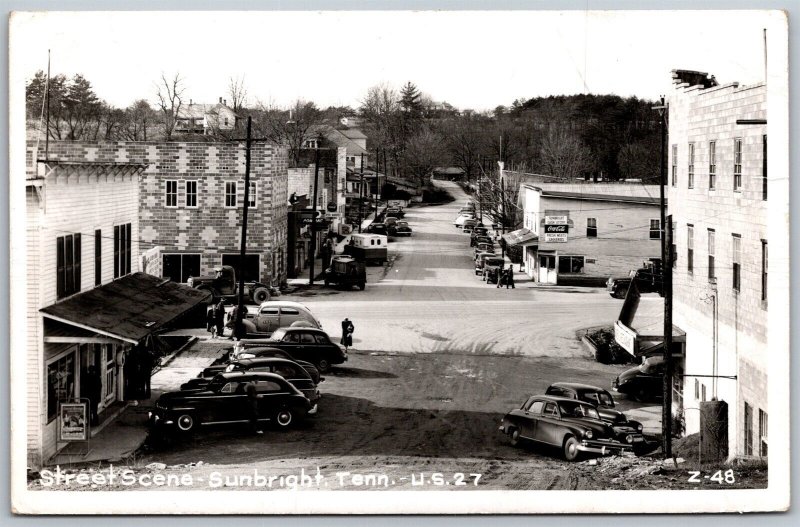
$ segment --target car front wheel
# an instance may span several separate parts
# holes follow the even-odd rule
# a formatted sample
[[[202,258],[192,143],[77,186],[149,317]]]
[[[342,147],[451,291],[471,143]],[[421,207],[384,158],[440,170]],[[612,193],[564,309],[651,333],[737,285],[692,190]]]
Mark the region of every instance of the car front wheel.
[[[260,304],[269,300],[270,295],[268,290],[263,287],[259,287],[253,291],[252,298],[256,304]]]
[[[318,369],[322,372],[327,372],[329,371],[331,366],[328,360],[324,359],[320,359],[317,364]]]
[[[274,418],[274,421],[277,427],[281,429],[286,429],[290,427],[293,421],[293,415],[291,410],[287,408],[283,408],[277,412]]]
[[[191,414],[181,414],[176,421],[176,425],[179,431],[186,434],[190,433],[194,431],[197,423],[193,415]]]
[[[520,437],[519,430],[515,428],[512,428],[509,432],[509,440],[511,445],[514,446],[518,446],[520,442]]]
[[[579,444],[577,439],[573,436],[569,436],[564,440],[563,451],[564,458],[568,461],[574,461],[578,456],[580,452],[578,449]]]

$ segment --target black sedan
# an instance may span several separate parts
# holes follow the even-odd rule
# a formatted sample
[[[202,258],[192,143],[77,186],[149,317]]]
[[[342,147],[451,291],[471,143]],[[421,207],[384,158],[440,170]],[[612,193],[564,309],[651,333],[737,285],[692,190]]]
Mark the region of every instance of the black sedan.
[[[661,398],[663,395],[664,361],[663,356],[651,356],[644,360],[642,364],[622,372],[612,383],[612,387],[614,391],[628,395],[630,397],[640,401],[644,401]]]
[[[317,385],[325,379],[320,376],[319,369],[313,364],[309,362],[295,359],[288,353],[277,348],[265,347],[264,343],[265,339],[243,339],[238,341],[239,347],[238,352],[233,348],[227,348],[227,353],[221,358],[215,361],[214,365],[203,369],[196,377],[209,379],[226,370],[230,362],[237,359],[241,359],[261,357],[265,358],[270,357],[281,358],[291,360],[303,367],[308,373]]]
[[[545,395],[529,397],[521,407],[508,413],[501,421],[500,431],[507,435],[513,445],[517,445],[522,439],[560,449],[566,460],[573,461],[583,452],[602,454],[618,453],[635,449],[637,444],[644,443],[644,438],[640,433],[632,431],[620,437],[610,425],[602,420],[596,409],[591,404],[576,400]]]
[[[630,427],[637,432],[642,432],[643,425],[637,421],[632,420],[628,420],[625,414],[615,409],[615,403],[610,393],[602,388],[584,384],[576,383],[559,382],[551,385],[545,392],[546,395],[550,395],[563,397],[580,400],[592,404],[597,410],[602,420],[606,421],[615,427],[620,426]]]
[[[412,230],[407,221],[398,221],[391,225],[388,229],[389,235],[396,236],[411,236]]]
[[[245,388],[248,383],[254,383],[257,395],[259,421],[266,421],[272,423],[279,428],[287,428],[305,417],[312,408],[311,403],[303,393],[282,377],[273,373],[255,372],[234,372],[219,374],[204,390],[169,392],[162,394],[155,404],[154,411],[150,413],[149,424],[156,429],[176,431],[180,433],[190,433],[196,431],[198,427],[208,425],[247,423],[250,419],[250,407]]]
[[[329,336],[324,331],[314,328],[296,327],[278,328],[273,332],[269,339],[263,339],[263,345],[281,350],[289,354],[293,360],[302,360],[313,363],[322,373],[328,371],[332,365],[344,363],[347,359],[347,355],[343,348],[330,340]],[[240,353],[237,357],[241,357]]]
[[[243,359],[231,362],[225,368],[224,373],[237,372],[267,372],[279,375],[288,381],[306,395],[314,406],[320,398],[320,394],[317,385],[306,370],[301,366],[293,361],[282,358],[268,357],[266,358],[255,358]],[[210,378],[196,377],[181,385],[181,391],[204,389],[212,382],[215,376]]]

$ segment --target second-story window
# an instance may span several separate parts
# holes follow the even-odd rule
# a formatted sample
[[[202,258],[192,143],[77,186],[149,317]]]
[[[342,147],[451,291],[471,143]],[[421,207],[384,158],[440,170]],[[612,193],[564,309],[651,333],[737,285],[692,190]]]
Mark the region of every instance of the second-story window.
[[[741,285],[741,236],[738,234],[732,234],[732,288],[736,291],[740,291]]]
[[[94,239],[95,247],[95,255],[94,259],[95,273],[95,286],[99,286],[102,281],[102,252],[101,254],[102,246],[102,233],[99,229],[95,231]]]
[[[768,272],[768,244],[767,240],[761,240],[761,300],[766,302],[767,298]]]
[[[741,191],[742,183],[742,139],[737,137],[734,141],[734,164],[733,187],[733,191]]]
[[[57,293],[57,298],[60,299],[81,291],[81,234],[77,233],[64,236],[57,237],[57,279],[56,283]]]
[[[168,207],[177,207],[178,191],[178,180],[167,180],[166,183],[165,206]]]
[[[190,208],[197,207],[197,181],[191,180],[186,182],[185,206]]]
[[[248,207],[255,208],[257,204],[257,186],[256,182],[249,182],[249,186]]]
[[[597,222],[596,218],[587,218],[587,230],[586,234],[587,238],[597,238]]]
[[[660,223],[660,219],[650,219],[649,236],[650,239],[660,239],[661,235]]]
[[[131,245],[131,223],[114,226],[114,279],[127,275],[131,272]]]
[[[716,186],[716,142],[712,140],[709,144],[709,189],[714,190]]]
[[[225,207],[231,208],[237,206],[237,188],[236,182],[229,181],[225,183]]]
[[[695,147],[694,143],[689,143],[688,148],[688,188],[694,188],[694,161]]]
[[[678,153],[678,147],[675,143],[672,147],[672,164],[671,168],[672,182],[672,186],[677,186],[677,177],[678,165],[677,161]]]
[[[762,138],[763,141],[762,146],[762,199],[766,201],[768,194],[767,164],[767,135],[763,135]]]
[[[716,281],[715,266],[715,233],[714,229],[708,229],[708,278],[710,282]]]
[[[687,269],[689,273],[693,273],[693,264],[694,242],[694,230],[693,225],[687,225]]]

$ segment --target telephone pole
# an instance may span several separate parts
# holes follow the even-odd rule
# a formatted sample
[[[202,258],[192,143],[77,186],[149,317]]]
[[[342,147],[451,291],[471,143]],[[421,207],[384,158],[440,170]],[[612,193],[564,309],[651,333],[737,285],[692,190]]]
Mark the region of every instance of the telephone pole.
[[[673,378],[672,339],[672,262],[674,258],[673,249],[672,215],[667,216],[666,243],[667,261],[663,263],[664,303],[664,368],[662,422],[662,449],[666,458],[672,457],[672,400]]]
[[[244,316],[244,268],[246,253],[246,246],[248,215],[251,155],[251,126],[252,118],[248,116],[247,126],[246,147],[245,182],[245,187],[243,208],[240,253],[237,272],[239,277],[236,315],[234,327],[234,337],[240,339],[244,337],[244,329],[242,325],[242,320]]]
[[[313,192],[312,213],[311,234],[311,242],[309,250],[310,256],[310,268],[309,285],[313,285],[314,281],[315,267],[315,256],[317,240],[316,225],[317,206],[318,194],[319,165],[320,161],[320,146],[322,137],[319,137],[317,141],[315,152],[315,160],[314,179]]]

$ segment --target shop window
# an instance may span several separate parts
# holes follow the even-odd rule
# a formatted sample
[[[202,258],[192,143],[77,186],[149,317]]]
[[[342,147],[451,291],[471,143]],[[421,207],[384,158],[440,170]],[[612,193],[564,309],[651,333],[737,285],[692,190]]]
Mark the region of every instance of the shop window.
[[[106,354],[105,377],[105,391],[104,395],[106,399],[110,398],[114,395],[116,374],[116,368],[114,348],[110,345],[106,345]]]
[[[753,413],[752,408],[746,401],[744,404],[744,454],[748,456],[753,456]]]
[[[47,365],[47,421],[50,422],[57,416],[59,402],[69,402],[75,398],[75,364],[74,353],[70,353],[62,358]]]
[[[56,283],[57,293],[57,298],[61,299],[65,297],[79,292],[81,288],[81,234],[77,233],[69,235],[57,237],[57,279]]]
[[[587,238],[597,238],[597,218],[587,218],[587,230],[586,234]]]
[[[768,457],[768,413],[762,410],[759,410],[759,457]]]
[[[260,281],[260,255],[245,255],[244,267],[242,272],[245,281]],[[222,259],[222,264],[232,266],[236,271],[238,281],[240,254],[223,254]]]
[[[585,260],[585,256],[559,256],[558,272],[561,274],[578,273],[582,273],[584,268]]]
[[[131,241],[131,223],[114,226],[114,280],[131,272]]]
[[[182,283],[186,283],[190,277],[196,276],[200,275],[200,254],[162,254],[162,274],[164,278],[168,278],[174,282]]]

